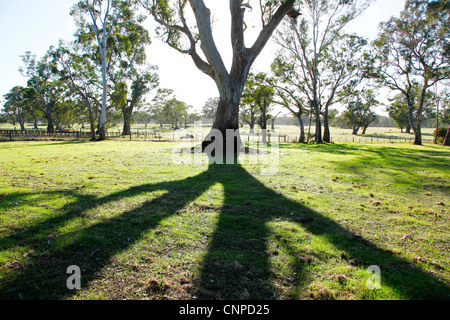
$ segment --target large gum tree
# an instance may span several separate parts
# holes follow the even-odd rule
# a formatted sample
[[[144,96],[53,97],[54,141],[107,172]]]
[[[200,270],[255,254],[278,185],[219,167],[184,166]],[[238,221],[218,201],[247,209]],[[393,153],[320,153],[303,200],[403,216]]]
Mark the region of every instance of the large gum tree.
[[[428,1],[420,0],[407,0],[399,18],[392,18],[381,24],[380,36],[374,41],[373,46],[375,53],[373,67],[368,73],[382,85],[403,95],[406,102],[409,122],[414,132],[414,145],[422,145],[422,124],[428,93],[428,89],[445,80],[449,79],[450,69],[449,60],[442,46],[448,38],[448,34],[442,34],[442,29],[446,21],[441,15],[434,18],[427,16]],[[417,94],[415,88],[420,88]]]
[[[241,146],[239,135],[239,108],[241,96],[251,67],[277,27],[286,16],[295,19],[299,14],[294,8],[296,0],[272,1],[255,1],[229,0],[229,10],[231,21],[231,38],[232,60],[231,66],[228,70],[213,37],[211,10],[205,5],[217,5],[217,1],[189,0],[140,0],[141,4],[154,18],[158,25],[158,34],[168,45],[182,53],[190,56],[198,69],[213,79],[219,92],[219,100],[213,124],[213,129],[202,144],[203,151],[214,139],[212,132],[221,132],[223,139],[224,147],[227,143],[225,139],[227,130],[231,129],[237,134],[233,140],[233,147],[226,152],[232,149],[234,153],[239,153]],[[260,29],[255,41],[250,47],[246,47],[245,36],[247,25],[244,20],[246,11],[260,12]],[[255,9],[259,6],[259,10]]]

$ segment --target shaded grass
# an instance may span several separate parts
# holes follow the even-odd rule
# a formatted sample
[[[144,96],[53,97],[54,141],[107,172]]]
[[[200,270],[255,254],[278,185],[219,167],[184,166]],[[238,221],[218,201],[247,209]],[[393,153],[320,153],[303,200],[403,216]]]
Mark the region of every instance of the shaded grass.
[[[442,147],[429,147],[340,144],[298,146],[282,144],[279,171],[276,176],[261,176],[256,165],[245,164],[241,166],[175,165],[171,162],[172,143],[105,142],[75,144],[31,142],[1,143],[0,218],[0,297],[11,299],[364,299],[449,299],[449,220],[448,213],[450,172],[447,164],[450,152]],[[82,291],[69,291],[66,286],[66,268],[74,263],[82,268]],[[369,290],[366,283],[370,275],[366,270],[369,265],[380,265],[383,289]]]

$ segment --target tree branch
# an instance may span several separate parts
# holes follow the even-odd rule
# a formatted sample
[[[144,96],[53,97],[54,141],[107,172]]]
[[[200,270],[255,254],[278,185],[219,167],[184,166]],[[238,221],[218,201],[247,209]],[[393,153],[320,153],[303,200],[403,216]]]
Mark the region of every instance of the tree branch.
[[[277,27],[286,15],[293,10],[293,5],[294,7],[295,0],[286,0],[278,9],[268,23],[264,26],[255,42],[252,47],[248,51],[248,56],[247,54],[249,64],[252,64],[256,58],[260,53]]]

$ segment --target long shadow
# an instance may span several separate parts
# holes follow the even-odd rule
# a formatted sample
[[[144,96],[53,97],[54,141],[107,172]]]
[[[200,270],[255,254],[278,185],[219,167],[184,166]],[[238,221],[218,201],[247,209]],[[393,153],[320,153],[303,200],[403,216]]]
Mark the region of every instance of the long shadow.
[[[448,164],[450,159],[450,154],[448,149],[436,147],[426,149],[421,146],[402,147],[380,146],[373,147],[369,145],[353,144],[326,144],[322,145],[280,145],[281,148],[309,150],[315,153],[321,153],[335,155],[351,155],[356,157],[347,157],[338,161],[332,161],[333,166],[336,167],[336,172],[343,173],[348,173],[354,175],[362,180],[371,180],[374,175],[374,169],[388,170],[389,174],[389,178],[396,186],[411,187],[421,182],[434,183],[429,188],[445,194],[450,190],[448,183],[444,180],[438,181],[429,181],[429,174],[430,170],[445,173],[450,173]]]
[[[267,242],[272,233],[267,224],[272,221],[288,221],[300,226],[313,235],[323,237],[340,251],[348,262],[356,261],[362,269],[372,265],[378,265],[382,271],[383,284],[392,287],[406,297],[413,299],[431,298],[436,299],[448,299],[450,292],[449,286],[440,282],[433,276],[421,270],[413,264],[393,253],[383,249],[346,229],[334,221],[307,207],[289,199],[268,188],[241,167],[237,166],[216,166],[209,169],[215,174],[215,179],[225,187],[225,205],[220,214],[219,222],[203,266],[201,286],[210,290],[200,290],[199,296],[205,298],[220,298],[239,299],[247,296],[256,299],[273,299],[277,294],[276,289],[270,284],[273,277],[269,263],[270,254]],[[280,238],[278,245],[288,252],[295,262],[293,285],[300,287],[305,285],[308,276],[302,273],[306,262],[291,243]],[[416,285],[410,286],[406,280],[412,278],[416,280]],[[420,287],[428,288],[427,292],[420,292]],[[240,266],[241,262],[246,262],[248,266]],[[258,279],[251,279],[256,273]]]
[[[370,265],[379,265],[382,271],[382,284],[393,288],[409,299],[448,299],[450,292],[449,286],[413,264],[389,251],[384,250],[344,228],[332,220],[309,208],[285,197],[268,188],[239,165],[211,165],[208,170],[187,179],[138,186],[100,198],[76,194],[77,200],[62,210],[62,214],[31,227],[18,230],[0,240],[0,250],[7,250],[15,245],[40,250],[48,232],[80,216],[89,209],[139,195],[149,195],[149,200],[141,206],[99,223],[77,231],[76,240],[64,245],[58,245],[51,242],[46,245],[46,252],[32,256],[29,263],[23,266],[12,275],[0,281],[0,299],[64,299],[77,293],[67,289],[65,282],[67,278],[66,270],[69,265],[79,265],[82,271],[82,287],[88,286],[97,276],[100,270],[109,264],[114,255],[128,248],[158,226],[162,221],[177,213],[217,183],[222,184],[225,191],[224,203],[205,258],[201,262],[201,274],[195,281],[196,296],[201,299],[275,299],[279,294],[273,284],[273,274],[270,263],[269,238],[274,234],[268,224],[275,220],[292,222],[313,235],[322,237],[349,257],[357,257],[362,269]],[[288,241],[280,241],[279,245],[293,257],[295,273],[292,285],[301,288],[308,280],[304,266],[305,261],[300,258],[300,252]],[[163,195],[156,198],[150,194],[156,191],[167,191]],[[412,286],[404,281],[413,277],[418,285]],[[79,204],[84,208],[77,211],[71,209]],[[157,215],[155,211],[164,211],[166,215]]]

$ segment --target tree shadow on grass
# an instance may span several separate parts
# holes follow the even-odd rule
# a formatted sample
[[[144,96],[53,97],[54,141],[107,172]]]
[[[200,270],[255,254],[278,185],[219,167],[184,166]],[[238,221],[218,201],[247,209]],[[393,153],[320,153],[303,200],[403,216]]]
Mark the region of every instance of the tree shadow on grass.
[[[335,143],[320,145],[294,145],[290,146],[282,145],[281,148],[305,150],[324,155],[323,161],[331,163],[336,173],[349,174],[362,181],[370,181],[378,174],[388,178],[394,186],[409,188],[427,183],[428,189],[443,193],[444,194],[449,194],[450,188],[446,177],[438,177],[430,178],[430,173],[446,173],[450,174],[448,163],[450,158],[449,150],[441,147],[433,146],[416,146],[412,145],[408,147],[384,145],[374,145]],[[328,155],[337,156],[334,158],[328,157]],[[346,158],[339,158],[342,154]]]
[[[201,272],[194,282],[194,296],[200,299],[275,299],[280,296],[273,280],[275,276],[271,266],[271,259],[277,250],[282,250],[290,257],[293,273],[289,285],[300,291],[309,283],[303,253],[299,246],[275,235],[270,223],[274,221],[291,223],[313,236],[321,237],[344,254],[342,259],[358,258],[359,268],[366,268],[370,265],[379,265],[382,271],[382,284],[391,287],[407,299],[449,299],[450,287],[406,260],[354,234],[332,220],[309,208],[285,197],[267,187],[239,165],[211,165],[208,170],[187,179],[138,186],[99,198],[86,195],[72,194],[77,200],[66,206],[61,214],[23,229],[19,229],[0,239],[0,250],[7,250],[20,245],[36,252],[26,262],[0,281],[0,299],[65,299],[77,293],[66,288],[67,266],[78,265],[82,272],[82,287],[86,287],[98,277],[99,272],[110,264],[113,257],[138,242],[149,232],[156,229],[166,219],[180,212],[217,182],[224,187],[224,203],[220,210],[218,221],[208,245],[206,257],[199,263]],[[75,219],[82,219],[83,214],[96,206],[111,205],[123,199],[148,194],[150,199],[142,205],[109,219],[72,232],[74,241],[61,244],[47,237],[49,233]],[[4,201],[20,200],[24,195],[13,194],[5,197]],[[162,196],[155,197],[150,194],[157,191],[166,191]],[[271,240],[276,238],[275,252],[272,247]],[[414,279],[416,285],[412,285],[405,279]],[[67,195],[70,191],[55,191],[62,193]],[[154,214],[163,211],[164,215]]]

